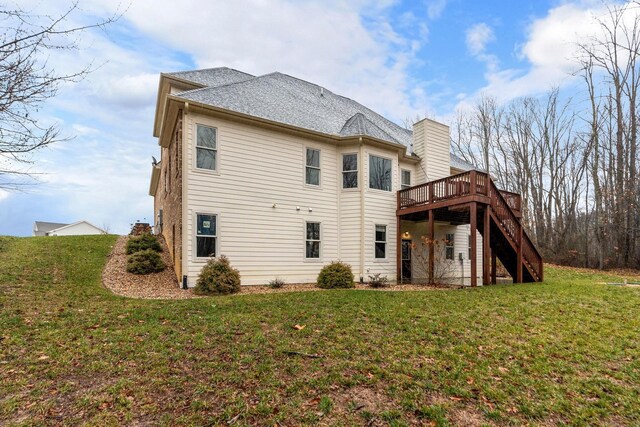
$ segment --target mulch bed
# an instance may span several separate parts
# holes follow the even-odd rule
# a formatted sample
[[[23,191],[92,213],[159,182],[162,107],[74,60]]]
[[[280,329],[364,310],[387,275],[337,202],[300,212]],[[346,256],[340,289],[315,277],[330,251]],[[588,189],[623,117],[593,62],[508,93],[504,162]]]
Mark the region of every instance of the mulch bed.
[[[201,297],[194,293],[192,289],[185,290],[181,289],[175,275],[170,256],[165,243],[161,237],[159,239],[164,249],[161,256],[167,267],[163,272],[144,275],[138,275],[126,272],[127,257],[125,247],[129,236],[120,236],[114,246],[102,274],[102,282],[104,286],[115,294],[127,297],[145,299],[184,299]],[[281,288],[275,289],[265,285],[242,286],[242,291],[237,295],[252,294],[261,294],[295,292],[322,291],[313,283],[305,283],[303,284],[287,284]],[[356,284],[355,290],[372,290],[384,292],[456,289],[461,286],[412,284],[394,285],[379,289],[375,289],[363,284]]]

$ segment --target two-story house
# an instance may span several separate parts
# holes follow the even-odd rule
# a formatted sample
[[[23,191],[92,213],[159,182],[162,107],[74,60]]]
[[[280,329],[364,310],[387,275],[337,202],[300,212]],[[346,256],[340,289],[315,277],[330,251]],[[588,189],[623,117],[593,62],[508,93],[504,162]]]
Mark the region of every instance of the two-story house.
[[[210,257],[225,254],[241,274],[243,285],[264,284],[278,276],[290,283],[314,282],[322,266],[336,259],[351,264],[355,277],[365,280],[374,273],[405,280],[430,279],[419,275],[411,249],[420,247],[424,236],[445,242],[442,257],[428,256],[431,272],[435,261],[450,263],[452,281],[464,277],[474,286],[480,276],[488,284],[498,256],[517,281],[542,279],[542,267],[528,246],[523,256],[524,233],[518,219],[519,197],[503,192],[495,196],[490,178],[450,153],[449,127],[428,119],[416,123],[409,131],[358,103],[315,84],[279,72],[257,76],[227,68],[209,69],[161,74],[153,132],[161,147],[161,160],[153,164],[150,189],[156,214],[155,231],[165,237],[180,281],[193,287],[201,269]]]

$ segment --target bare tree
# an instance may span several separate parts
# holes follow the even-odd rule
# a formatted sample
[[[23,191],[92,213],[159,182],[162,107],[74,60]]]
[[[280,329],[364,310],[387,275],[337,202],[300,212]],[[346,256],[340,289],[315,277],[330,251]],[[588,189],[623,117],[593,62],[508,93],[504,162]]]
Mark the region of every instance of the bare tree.
[[[57,73],[48,63],[48,56],[61,51],[78,49],[78,41],[83,32],[93,29],[104,29],[123,15],[119,10],[113,15],[96,22],[79,26],[70,24],[74,15],[79,11],[78,3],[74,2],[60,14],[55,16],[43,15],[19,7],[9,8],[5,5],[0,5],[0,25],[2,29],[0,36],[0,189],[17,189],[26,183],[22,178],[33,176],[30,169],[24,167],[32,162],[30,154],[55,142],[65,139],[60,136],[60,129],[54,125],[42,125],[35,114],[48,99],[55,96],[61,84],[80,80],[92,71],[92,64],[88,64],[83,68],[71,73]]]

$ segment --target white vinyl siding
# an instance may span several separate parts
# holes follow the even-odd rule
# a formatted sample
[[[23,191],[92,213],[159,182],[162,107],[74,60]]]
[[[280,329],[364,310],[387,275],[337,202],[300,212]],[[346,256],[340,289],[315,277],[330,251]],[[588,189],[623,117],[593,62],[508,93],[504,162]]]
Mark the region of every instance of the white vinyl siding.
[[[310,140],[297,136],[232,121],[208,117],[192,111],[185,119],[185,139],[184,150],[185,168],[183,200],[185,204],[183,231],[186,240],[183,244],[185,264],[183,274],[188,275],[189,286],[193,286],[206,260],[195,257],[195,241],[196,213],[215,213],[218,219],[217,242],[217,255],[227,255],[232,266],[240,271],[242,285],[265,284],[277,276],[291,283],[310,283],[315,281],[324,261],[342,259],[338,254],[338,205],[336,198],[341,193],[340,186],[341,172],[336,165],[342,160],[335,145]],[[216,128],[218,137],[218,169],[224,173],[202,173],[195,169],[195,121]],[[306,147],[312,147],[321,150],[322,185],[310,192],[305,184]],[[321,259],[308,262],[305,258],[305,221],[320,222],[322,232]],[[344,192],[350,196],[358,197],[358,192]]]
[[[196,135],[196,168],[214,171],[217,171],[217,156],[218,152],[217,145],[217,129],[213,127],[197,124]]]

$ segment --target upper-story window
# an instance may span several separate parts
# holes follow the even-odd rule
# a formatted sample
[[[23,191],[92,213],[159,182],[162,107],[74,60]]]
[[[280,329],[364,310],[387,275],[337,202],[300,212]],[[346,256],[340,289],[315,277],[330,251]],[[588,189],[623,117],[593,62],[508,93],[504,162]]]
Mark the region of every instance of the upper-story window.
[[[403,189],[411,187],[411,171],[402,169],[401,174],[401,189]]]
[[[357,154],[343,154],[342,158],[343,162],[342,170],[343,184],[342,184],[344,189],[354,188],[358,188],[358,163]]]
[[[196,167],[200,169],[213,170],[213,171],[217,170],[217,132],[216,128],[211,127],[198,124],[196,131]]]
[[[316,149],[306,148],[306,153],[305,183],[309,185],[313,185],[320,186],[320,150]]]
[[[391,191],[392,187],[392,165],[390,159],[380,157],[373,155],[369,155],[369,188],[387,191]]]

